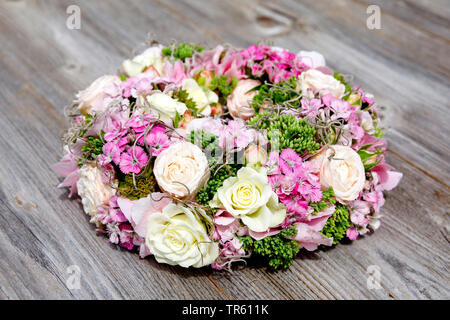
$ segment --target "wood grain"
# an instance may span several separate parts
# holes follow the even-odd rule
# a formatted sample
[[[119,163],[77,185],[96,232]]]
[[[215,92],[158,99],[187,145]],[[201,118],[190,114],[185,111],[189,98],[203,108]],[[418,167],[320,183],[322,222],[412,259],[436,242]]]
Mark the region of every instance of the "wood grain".
[[[385,1],[345,0],[228,1],[120,0],[98,1],[17,0],[0,2],[0,129],[0,272],[0,299],[184,299],[446,299],[450,298],[449,265],[449,241],[450,163],[449,131],[450,71],[448,60],[450,51],[449,6],[446,0]],[[269,272],[256,265],[230,274],[206,270],[189,270],[158,264],[152,259],[141,260],[138,256],[111,245],[102,237],[97,237],[79,203],[66,198],[67,192],[55,189],[59,180],[48,167],[59,158],[62,144],[60,138],[66,126],[63,109],[72,99],[75,92],[87,86],[100,75],[114,73],[122,61],[143,47],[150,32],[150,38],[168,42],[172,39],[199,42],[211,46],[225,41],[236,46],[245,46],[260,40],[267,40],[296,52],[301,49],[322,51],[331,67],[356,76],[354,82],[376,95],[378,102],[386,107],[383,113],[390,149],[387,160],[405,175],[398,188],[387,195],[382,227],[375,233],[355,242],[315,253],[302,253],[291,268],[283,272]],[[367,4],[378,4],[382,11],[382,30],[368,30],[365,25]],[[82,17],[81,31],[66,28],[66,7],[72,4],[80,5]],[[381,290],[369,290],[367,268],[376,265],[381,273]],[[67,267],[78,265],[81,271],[81,289],[69,289]]]

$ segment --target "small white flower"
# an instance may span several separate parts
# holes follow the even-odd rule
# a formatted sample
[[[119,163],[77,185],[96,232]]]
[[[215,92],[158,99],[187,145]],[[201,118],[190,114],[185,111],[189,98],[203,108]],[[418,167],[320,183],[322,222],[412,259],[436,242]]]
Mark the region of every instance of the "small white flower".
[[[161,75],[163,71],[164,58],[162,52],[162,46],[155,46],[148,49],[143,53],[135,57],[131,60],[125,60],[122,65],[122,67],[124,70],[130,77],[135,76],[143,72],[146,68],[151,67],[155,68],[156,71]]]
[[[206,88],[199,86],[197,82],[193,79],[185,79],[182,83],[182,89],[186,91],[191,99],[196,103],[196,107],[198,112],[205,116],[209,116],[211,113],[211,104],[218,103],[218,97],[216,93]]]
[[[163,120],[170,119],[174,120],[178,112],[181,117],[187,109],[186,105],[161,92],[158,92],[151,95],[147,96],[146,100],[150,106],[150,110],[149,111],[154,113],[158,116]]]

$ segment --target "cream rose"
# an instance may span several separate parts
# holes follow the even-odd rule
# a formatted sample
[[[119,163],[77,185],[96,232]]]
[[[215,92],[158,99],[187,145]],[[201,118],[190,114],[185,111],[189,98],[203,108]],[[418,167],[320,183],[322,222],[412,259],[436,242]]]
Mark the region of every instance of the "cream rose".
[[[333,188],[337,200],[342,203],[346,203],[357,199],[365,184],[365,171],[364,166],[358,153],[349,147],[338,145],[333,145],[323,151],[311,161],[317,161],[320,169],[320,181],[323,189]]]
[[[168,148],[161,152],[156,158],[153,171],[158,184],[162,190],[178,198],[186,198],[189,194],[189,198],[194,198],[198,191],[209,178],[210,172],[207,158],[199,147],[189,142],[181,141],[173,144]]]
[[[199,86],[197,82],[193,79],[185,79],[182,83],[182,89],[186,91],[191,99],[196,103],[197,111],[201,114],[205,116],[211,116],[211,104],[218,103],[218,97],[216,93],[206,88]]]
[[[329,93],[338,98],[344,97],[345,91],[345,86],[339,81],[332,76],[324,74],[320,71],[313,69],[303,72],[300,76],[298,81],[299,87],[302,92],[303,96],[309,96],[308,89],[311,89],[319,91],[323,94]]]
[[[177,113],[182,117],[187,109],[186,105],[161,92],[162,93],[158,92],[153,94],[146,97],[146,99],[150,107],[150,112],[156,113],[156,115],[159,115],[162,120],[169,119],[175,119]]]
[[[239,117],[244,120],[248,120],[249,118],[253,117],[254,113],[253,109],[249,103],[257,93],[257,91],[249,91],[262,84],[257,80],[247,79],[245,80],[240,80],[237,85],[233,92],[227,98],[227,106],[230,113],[233,117]]]
[[[104,100],[108,95],[104,90],[111,87],[119,88],[121,82],[119,77],[111,75],[107,75],[99,78],[92,83],[88,88],[84,90],[79,92],[76,97],[76,101],[78,104],[78,109],[81,113],[85,114],[100,113],[104,111],[106,106],[104,106]]]
[[[94,218],[98,214],[97,207],[104,204],[107,204],[111,197],[115,195],[115,189],[112,187],[103,183],[101,170],[96,166],[92,164],[85,164],[78,171],[78,175],[79,179],[77,185],[78,193],[81,199],[85,213]]]
[[[263,232],[282,223],[286,216],[286,210],[284,206],[278,202],[278,197],[273,191],[269,183],[265,169],[261,167],[258,171],[250,167],[243,167],[238,172],[236,177],[232,177],[225,180],[222,187],[218,189],[214,199],[209,203],[214,207],[223,207],[236,218],[240,218],[245,225],[251,230],[255,232]]]
[[[154,67],[157,72],[161,75],[163,71],[164,59],[162,52],[162,46],[155,46],[148,49],[143,53],[135,57],[131,60],[125,60],[122,65],[122,67],[124,70],[130,77],[135,76],[143,72],[146,68],[151,66]]]
[[[161,213],[154,213],[149,217],[146,238],[146,244],[159,263],[166,263],[172,265],[179,265],[183,267],[188,267],[192,266],[197,268],[212,264],[218,256],[219,252],[218,243],[211,240],[204,224],[199,218],[197,214],[206,217],[206,213],[201,208],[197,208],[198,213],[195,213],[189,208],[171,203],[166,206]]]

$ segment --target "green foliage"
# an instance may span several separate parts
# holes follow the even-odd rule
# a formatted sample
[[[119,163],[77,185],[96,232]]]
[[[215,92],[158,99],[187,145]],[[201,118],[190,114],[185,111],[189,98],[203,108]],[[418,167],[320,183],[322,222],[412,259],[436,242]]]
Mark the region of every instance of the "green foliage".
[[[147,172],[141,175],[135,175],[135,180],[136,184],[134,186],[133,179],[133,175],[131,174],[125,175],[123,179],[119,184],[119,191],[122,196],[132,200],[137,200],[143,198],[152,193],[156,191],[156,181],[154,176],[150,168]]]
[[[290,148],[294,150],[299,154],[302,154],[306,151],[311,154],[312,154],[320,148],[320,144],[315,139],[316,133],[316,129],[308,124],[304,119],[298,119],[293,115],[281,115],[279,116],[274,113],[262,112],[257,115],[248,121],[248,125],[258,125],[258,129],[267,130],[267,137],[272,146],[278,143],[279,150]]]
[[[193,115],[196,116],[195,114],[197,110],[197,106],[194,100],[191,99],[187,91],[182,89],[178,89],[180,90],[174,92],[173,94],[173,98],[186,105],[186,107],[194,113]]]
[[[217,191],[223,184],[225,180],[231,177],[236,176],[237,172],[242,166],[238,164],[231,164],[225,166],[218,170],[218,172],[213,176],[209,180],[204,188],[200,190],[196,198],[196,201],[201,204],[207,206],[217,192]]]
[[[310,202],[308,205],[314,209],[313,215],[315,215],[324,210],[327,209],[330,204],[335,204],[336,202],[334,192],[331,186],[328,190],[322,192],[322,198],[323,199],[318,202]]]
[[[202,52],[205,48],[197,45],[193,43],[179,43],[181,44],[176,44],[162,49],[162,53],[166,56],[170,56],[174,58],[176,60],[180,60],[184,62],[186,58],[188,58],[192,57],[195,52]]]
[[[208,157],[210,167],[216,164],[216,151],[220,149],[218,140],[216,136],[212,134],[205,132],[194,130],[190,132],[189,137],[190,142],[202,148],[204,152]]]
[[[213,134],[201,131],[194,130],[190,132],[189,138],[191,143],[196,144],[201,144],[202,149],[206,149],[209,145],[214,144],[218,142],[217,137]]]
[[[81,166],[87,161],[94,161],[98,155],[102,154],[102,148],[105,143],[104,139],[103,138],[104,132],[101,132],[98,138],[97,138],[90,136],[86,138],[86,144],[81,147],[82,155],[78,160],[78,165]]]
[[[336,209],[332,216],[328,219],[321,233],[327,237],[333,237],[333,244],[336,244],[341,241],[344,237],[348,228],[350,228],[352,224],[350,218],[348,207],[339,203],[336,205]]]
[[[258,89],[258,93],[253,97],[253,106],[255,109],[255,111],[259,111],[259,107],[268,100],[272,101],[274,105],[283,103],[298,97],[298,93],[295,90],[297,85],[295,76],[293,77],[286,80],[287,81],[282,81],[276,84],[276,87],[266,84],[261,85]]]
[[[260,240],[256,240],[248,236],[240,238],[243,243],[243,249],[251,252],[256,255],[263,257],[267,261],[269,266],[274,269],[287,268],[292,264],[294,258],[299,251],[300,247],[296,240],[291,240],[291,238],[296,236],[297,230],[293,227],[289,227],[276,235],[267,237]]]
[[[220,76],[215,75],[213,79],[211,80],[211,84],[209,85],[209,89],[215,91],[219,91],[223,98],[226,99],[227,96],[231,94],[236,86],[238,81],[236,77],[231,77],[231,79],[224,75]]]

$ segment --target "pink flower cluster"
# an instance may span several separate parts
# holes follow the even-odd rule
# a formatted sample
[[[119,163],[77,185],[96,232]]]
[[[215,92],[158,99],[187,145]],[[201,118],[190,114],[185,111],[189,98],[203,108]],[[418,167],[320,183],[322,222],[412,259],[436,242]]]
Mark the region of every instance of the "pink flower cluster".
[[[265,45],[252,45],[246,49],[245,49],[240,52],[244,59],[245,63],[251,70],[253,76],[258,77],[263,77],[266,73],[268,76],[270,81],[276,83],[294,76],[298,76],[305,70],[310,69],[307,65],[303,63],[302,59],[298,56],[286,50],[278,50]]]
[[[285,149],[279,154],[273,151],[269,156],[269,160],[266,166],[270,169],[269,182],[276,193],[281,202],[285,205],[287,210],[292,214],[285,223],[289,225],[297,220],[305,217],[309,214],[311,210],[308,206],[309,202],[319,202],[322,198],[321,186],[313,165],[309,162],[303,162],[302,158],[292,149]]]
[[[98,227],[97,232],[107,234],[111,243],[119,244],[128,250],[133,250],[134,247],[142,245],[143,239],[136,234],[123,212],[121,211],[117,202],[117,197],[115,196],[110,198],[108,205],[98,206],[98,213],[95,217],[95,220],[105,226],[104,230]]]
[[[110,131],[105,133],[104,138],[106,142],[102,148],[103,154],[98,157],[99,165],[106,166],[112,162],[119,166],[120,170],[125,174],[133,173],[138,174],[147,164],[149,160],[149,155],[144,148],[147,147],[151,152],[151,156],[156,156],[169,146],[171,141],[169,136],[166,132],[166,127],[159,125],[154,125],[155,121],[155,117],[151,114],[146,114],[142,115],[135,115],[129,119],[124,126],[117,125]]]

